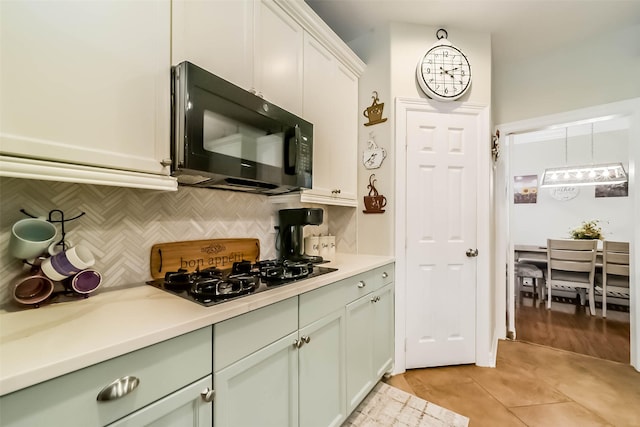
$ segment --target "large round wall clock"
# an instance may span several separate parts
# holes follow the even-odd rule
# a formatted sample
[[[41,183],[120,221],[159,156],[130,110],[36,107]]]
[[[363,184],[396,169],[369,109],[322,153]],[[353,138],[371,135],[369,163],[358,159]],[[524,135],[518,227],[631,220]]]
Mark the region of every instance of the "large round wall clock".
[[[467,57],[461,50],[451,44],[447,39],[447,32],[441,28],[436,34],[438,40],[421,58],[417,65],[416,75],[419,86],[428,97],[441,101],[452,101],[458,99],[468,91],[471,85],[471,79],[472,75],[471,66]]]

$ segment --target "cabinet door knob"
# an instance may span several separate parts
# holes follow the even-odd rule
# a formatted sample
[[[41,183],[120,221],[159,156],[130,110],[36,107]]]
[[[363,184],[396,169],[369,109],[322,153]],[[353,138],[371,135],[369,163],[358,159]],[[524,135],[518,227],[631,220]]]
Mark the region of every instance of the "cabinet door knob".
[[[478,249],[473,249],[469,248],[466,252],[466,256],[469,257],[477,257],[478,255]]]
[[[298,348],[300,348],[303,344],[304,343],[300,340],[296,339],[293,343],[293,347]]]
[[[103,388],[97,395],[97,401],[109,401],[118,399],[130,393],[139,386],[140,380],[134,376],[124,376],[114,381]]]
[[[207,402],[212,402],[214,399],[215,395],[215,391],[207,387],[201,392],[201,396],[204,401]]]
[[[159,163],[164,167],[168,167],[172,165],[172,160],[170,159],[164,159]]]
[[[387,272],[383,272],[382,274],[382,278],[384,279],[388,278],[388,276]]]
[[[365,287],[366,285],[367,284],[363,281],[359,281],[357,287],[361,289]]]
[[[301,338],[303,342],[308,344],[310,341],[310,337],[308,336],[302,336]]]

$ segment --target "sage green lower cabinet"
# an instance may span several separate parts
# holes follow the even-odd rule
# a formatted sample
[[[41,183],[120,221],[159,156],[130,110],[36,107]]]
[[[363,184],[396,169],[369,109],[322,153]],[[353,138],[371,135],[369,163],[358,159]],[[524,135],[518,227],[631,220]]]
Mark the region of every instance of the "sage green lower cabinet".
[[[4,427],[32,427],[36,426],[95,427],[110,425],[125,426],[151,425],[156,426],[211,426],[212,404],[204,399],[201,394],[207,387],[211,388],[212,328],[206,327],[150,346],[0,397],[0,424]],[[98,394],[106,389],[111,390],[111,399],[98,401]],[[124,392],[123,384],[133,384],[132,376],[137,379],[137,385]]]
[[[344,306],[299,330],[299,339],[302,343],[298,353],[299,361],[299,418],[301,427],[315,427],[340,426],[346,419],[345,345],[345,336],[346,328]]]
[[[254,426],[275,427],[298,426],[298,350],[294,343],[297,338],[297,331],[238,361],[214,374],[214,382],[216,386],[214,417],[216,427],[250,427]]]
[[[393,284],[388,284],[381,289],[370,293],[354,301],[346,306],[346,320],[347,330],[346,334],[347,350],[347,387],[348,413],[352,412],[366,396],[384,373],[391,369],[393,360],[393,343],[394,339],[393,328]]]
[[[394,349],[394,289],[393,285],[394,267],[393,263],[322,287],[289,299],[272,304],[214,325],[213,365],[215,393],[214,406],[214,427],[339,427],[386,372],[392,368]]]
[[[109,425],[109,427],[137,427],[141,426],[154,427],[174,427],[178,426],[211,427],[213,422],[211,402],[203,397],[203,392],[212,390],[212,376],[210,375],[202,379],[153,403],[116,422]]]

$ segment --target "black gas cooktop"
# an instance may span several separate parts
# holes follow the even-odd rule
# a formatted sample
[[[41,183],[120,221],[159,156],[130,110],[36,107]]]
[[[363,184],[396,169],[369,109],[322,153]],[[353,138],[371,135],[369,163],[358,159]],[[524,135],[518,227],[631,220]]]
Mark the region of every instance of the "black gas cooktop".
[[[189,272],[185,269],[166,273],[165,278],[147,282],[149,284],[158,288],[205,306],[210,306],[302,280],[335,271],[335,268],[322,267],[312,263],[303,261],[275,260],[268,260],[255,263],[244,261],[234,263],[231,270],[222,270],[215,268],[211,268]]]

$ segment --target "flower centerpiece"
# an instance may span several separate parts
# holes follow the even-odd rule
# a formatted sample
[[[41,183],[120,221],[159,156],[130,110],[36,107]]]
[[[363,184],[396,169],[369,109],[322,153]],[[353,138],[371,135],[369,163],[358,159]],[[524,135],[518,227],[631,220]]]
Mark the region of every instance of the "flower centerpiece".
[[[571,230],[570,234],[573,239],[583,239],[592,240],[594,239],[603,240],[604,238],[601,227],[597,224],[601,221],[597,220],[591,220],[589,221],[583,221],[580,226]]]

